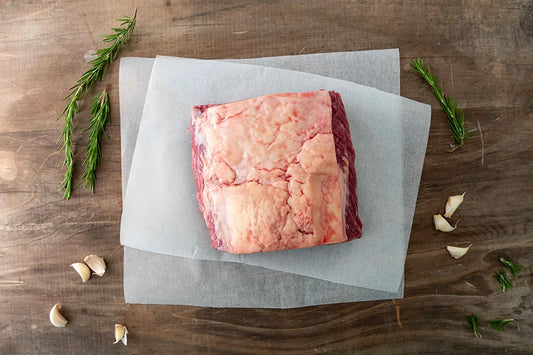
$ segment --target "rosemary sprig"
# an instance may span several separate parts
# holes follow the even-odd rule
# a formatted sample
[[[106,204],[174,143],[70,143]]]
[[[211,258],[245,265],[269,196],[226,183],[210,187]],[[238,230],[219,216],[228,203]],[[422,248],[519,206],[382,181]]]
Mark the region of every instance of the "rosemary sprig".
[[[500,331],[511,322],[515,320],[513,319],[503,319],[501,320],[489,320],[490,327],[495,329],[498,331]]]
[[[472,330],[474,334],[478,339],[479,337],[480,339],[481,335],[478,331],[478,319],[477,315],[473,314],[466,316],[468,323],[469,324],[463,324],[466,328]]]
[[[494,273],[493,276],[500,284],[502,288],[503,293],[504,292],[508,289],[512,289],[512,285],[510,281],[507,277],[506,271],[505,271],[501,269]]]
[[[499,259],[502,264],[509,269],[513,276],[514,277],[516,277],[516,275],[524,266],[513,262],[509,260],[502,257],[502,258]]]
[[[426,69],[421,58],[417,58],[411,62],[413,69],[420,74],[425,81],[431,86],[434,94],[440,103],[442,108],[446,114],[448,123],[453,133],[454,138],[457,144],[451,151],[452,151],[463,145],[468,138],[474,134],[466,132],[465,126],[463,109],[457,107],[457,102],[452,98],[447,97],[443,92],[442,83],[439,85],[437,81],[437,77],[431,72],[429,64]]]
[[[63,181],[59,187],[60,190],[64,190],[64,198],[69,199],[71,194],[73,173],[74,155],[72,148],[72,133],[74,129],[75,121],[75,115],[79,110],[79,103],[81,99],[83,90],[81,86],[69,94],[70,100],[62,114],[65,116],[65,122],[61,137],[63,140],[63,144],[59,152],[64,151],[65,157],[61,168],[67,168]]]
[[[94,83],[104,77],[108,66],[115,60],[120,49],[124,44],[128,44],[134,29],[136,22],[137,8],[132,17],[126,16],[116,21],[121,21],[120,28],[113,28],[113,33],[104,37],[103,42],[112,44],[109,47],[98,50],[94,59],[89,62],[93,67],[85,72],[70,90],[70,94],[65,97],[68,102],[66,108],[58,118],[64,117],[65,124],[59,140],[64,142],[60,151],[65,151],[65,157],[62,167],[67,169],[63,181],[59,186],[59,191],[64,190],[64,198],[69,199],[71,195],[73,174],[74,158],[74,154],[72,148],[72,134],[74,130],[75,120],[75,115],[79,112],[81,100],[84,92],[89,93]]]
[[[110,117],[110,107],[107,87],[100,93],[92,98],[91,103],[90,113],[92,117],[90,121],[90,125],[85,131],[90,131],[87,141],[88,141],[88,145],[86,149],[86,158],[83,164],[86,167],[82,177],[84,181],[84,188],[88,185],[93,193],[96,179],[95,174],[96,170],[100,163],[101,157],[101,151],[100,146],[102,135],[103,133],[108,139],[108,137],[105,131],[105,125]]]
[[[116,20],[121,22],[120,26],[128,25],[126,27],[112,28],[114,33],[104,36],[103,43],[112,43],[109,47],[100,49],[95,52],[96,57],[89,62],[93,67],[85,72],[79,80],[77,85],[85,85],[86,92],[88,93],[94,83],[98,80],[102,79],[106,72],[108,65],[112,63],[116,58],[120,49],[124,45],[128,45],[136,23],[136,16],[137,10],[136,8],[133,17],[126,16],[123,18]]]

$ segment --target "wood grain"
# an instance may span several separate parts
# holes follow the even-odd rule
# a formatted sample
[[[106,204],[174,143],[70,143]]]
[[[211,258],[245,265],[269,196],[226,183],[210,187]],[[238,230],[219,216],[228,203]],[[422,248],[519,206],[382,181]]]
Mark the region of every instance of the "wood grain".
[[[438,353],[524,354],[533,352],[533,302],[532,291],[533,239],[533,144],[533,1],[191,1],[74,1],[2,1],[0,7],[0,210],[0,354],[212,353],[231,354],[289,353],[294,354],[323,353],[347,354]],[[108,129],[110,139],[104,142],[102,162],[94,195],[79,187],[68,202],[56,191],[63,174],[57,143],[63,122],[55,120],[65,106],[61,99],[86,67],[84,53],[102,46],[98,35],[107,33],[117,17],[132,13],[138,7],[138,23],[129,55],[153,57],[157,54],[203,58],[237,58],[400,47],[403,96],[432,104],[432,125],[407,260],[405,298],[401,300],[340,304],[285,310],[239,309],[125,305],[122,290],[123,252],[118,240],[121,204],[117,65],[111,67],[107,75],[112,105],[112,122]],[[466,108],[467,128],[483,131],[475,136],[452,155],[446,152],[452,140],[445,118],[427,86],[408,66],[415,56],[423,57],[443,82],[447,92]],[[448,194],[467,192],[465,203],[453,218],[460,220],[460,229],[449,234],[434,232],[430,217],[442,209]],[[110,265],[106,274],[83,285],[69,265],[91,252],[104,256]],[[502,255],[526,265],[511,291],[502,293],[492,276]],[[70,321],[67,328],[55,329],[48,322],[48,310],[60,300]],[[78,114],[76,181],[80,181],[85,135],[79,132],[87,125],[88,115]],[[114,322],[124,322],[130,331],[129,346],[112,345]],[[480,315],[482,339],[477,339],[461,325],[471,311]],[[448,256],[445,245],[474,244],[467,256],[457,261]],[[510,317],[517,320],[500,333],[489,329],[486,320]]]

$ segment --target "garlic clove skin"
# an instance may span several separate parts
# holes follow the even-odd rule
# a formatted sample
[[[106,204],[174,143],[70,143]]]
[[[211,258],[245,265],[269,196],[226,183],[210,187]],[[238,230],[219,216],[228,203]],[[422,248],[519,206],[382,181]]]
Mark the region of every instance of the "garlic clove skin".
[[[128,332],[126,327],[124,325],[120,324],[115,324],[115,342],[112,344],[115,344],[119,342],[120,341],[122,341],[123,344],[127,346],[127,336]]]
[[[462,203],[464,199],[466,192],[461,195],[459,195],[449,196],[445,208],[445,213],[444,217],[449,218],[450,218],[457,209]]]
[[[448,251],[453,258],[458,259],[465,255],[468,251],[472,245],[471,243],[468,247],[460,247],[448,246],[446,247]]]
[[[91,275],[91,271],[87,265],[83,263],[73,263],[71,265],[80,276],[82,280],[84,283],[89,279]]]
[[[438,214],[433,216],[434,225],[436,230],[444,232],[450,232],[457,228],[455,227],[450,225],[442,215]]]
[[[92,254],[85,257],[84,261],[95,274],[99,276],[103,276],[105,272],[106,268],[106,266],[105,262],[103,258]]]
[[[60,312],[61,307],[60,303],[56,303],[52,308],[49,315],[49,319],[52,324],[56,327],[65,327],[68,322]]]

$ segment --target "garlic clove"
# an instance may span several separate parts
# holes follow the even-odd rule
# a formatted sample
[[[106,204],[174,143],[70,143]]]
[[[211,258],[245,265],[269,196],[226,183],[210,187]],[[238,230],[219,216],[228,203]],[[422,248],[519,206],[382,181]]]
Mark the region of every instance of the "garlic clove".
[[[56,327],[65,327],[68,322],[60,312],[61,307],[60,303],[56,303],[52,308],[49,315],[49,319],[52,324]]]
[[[105,262],[103,258],[92,254],[85,257],[84,261],[95,274],[99,276],[103,276],[105,272],[106,268],[106,266]]]
[[[90,277],[91,276],[91,272],[89,268],[86,264],[82,263],[73,263],[71,265],[80,276],[83,282],[86,282]]]
[[[448,251],[453,258],[458,259],[465,255],[468,251],[472,245],[471,243],[468,247],[460,247],[448,246],[446,247]]]
[[[441,231],[446,232],[450,232],[457,228],[455,227],[457,226],[451,226],[446,219],[439,214],[433,216],[433,218],[435,229]]]
[[[466,192],[461,195],[459,195],[449,196],[445,208],[445,213],[444,217],[449,218],[450,218],[457,209],[462,203],[464,199]]]
[[[124,325],[120,324],[115,324],[115,342],[112,344],[115,344],[122,340],[122,343],[127,346],[127,336],[128,332],[126,327]]]

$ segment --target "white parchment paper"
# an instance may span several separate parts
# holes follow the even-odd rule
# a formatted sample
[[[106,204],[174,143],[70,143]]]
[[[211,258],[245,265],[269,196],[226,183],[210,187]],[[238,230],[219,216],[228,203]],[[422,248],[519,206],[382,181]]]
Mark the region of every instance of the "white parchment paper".
[[[140,249],[173,255],[211,260],[237,261],[363,287],[396,292],[400,284],[411,221],[405,222],[407,212],[404,208],[403,139],[404,123],[414,118],[421,123],[419,133],[423,145],[414,148],[411,153],[423,158],[430,110],[427,106],[375,90],[350,83],[306,74],[259,67],[163,57],[157,59],[154,65],[125,199],[121,238],[125,245]],[[232,101],[274,92],[314,90],[319,88],[334,89],[340,92],[347,104],[348,117],[361,117],[361,121],[351,122],[356,149],[360,207],[365,231],[362,240],[341,245],[240,257],[214,251],[209,245],[206,228],[196,204],[194,182],[190,168],[190,137],[179,133],[187,127],[190,108],[196,104]],[[261,91],[257,87],[257,82],[261,82]],[[416,171],[408,174],[419,176]],[[195,203],[188,205],[189,200]]]
[[[332,283],[322,280],[238,263],[212,262],[164,255],[125,247],[124,252],[124,290],[126,303],[181,304],[222,307],[272,307],[276,308],[299,307],[321,304],[399,298],[403,298],[403,281],[398,292],[391,293]],[[324,70],[330,76],[377,87],[384,91],[400,94],[399,54],[397,49],[385,50],[317,54],[281,57],[243,59],[243,61],[277,67],[285,66],[294,70],[304,70],[319,74]],[[126,191],[130,167],[154,58],[123,58],[120,67],[121,137],[123,196]],[[374,71],[381,74],[390,80],[376,80]]]

